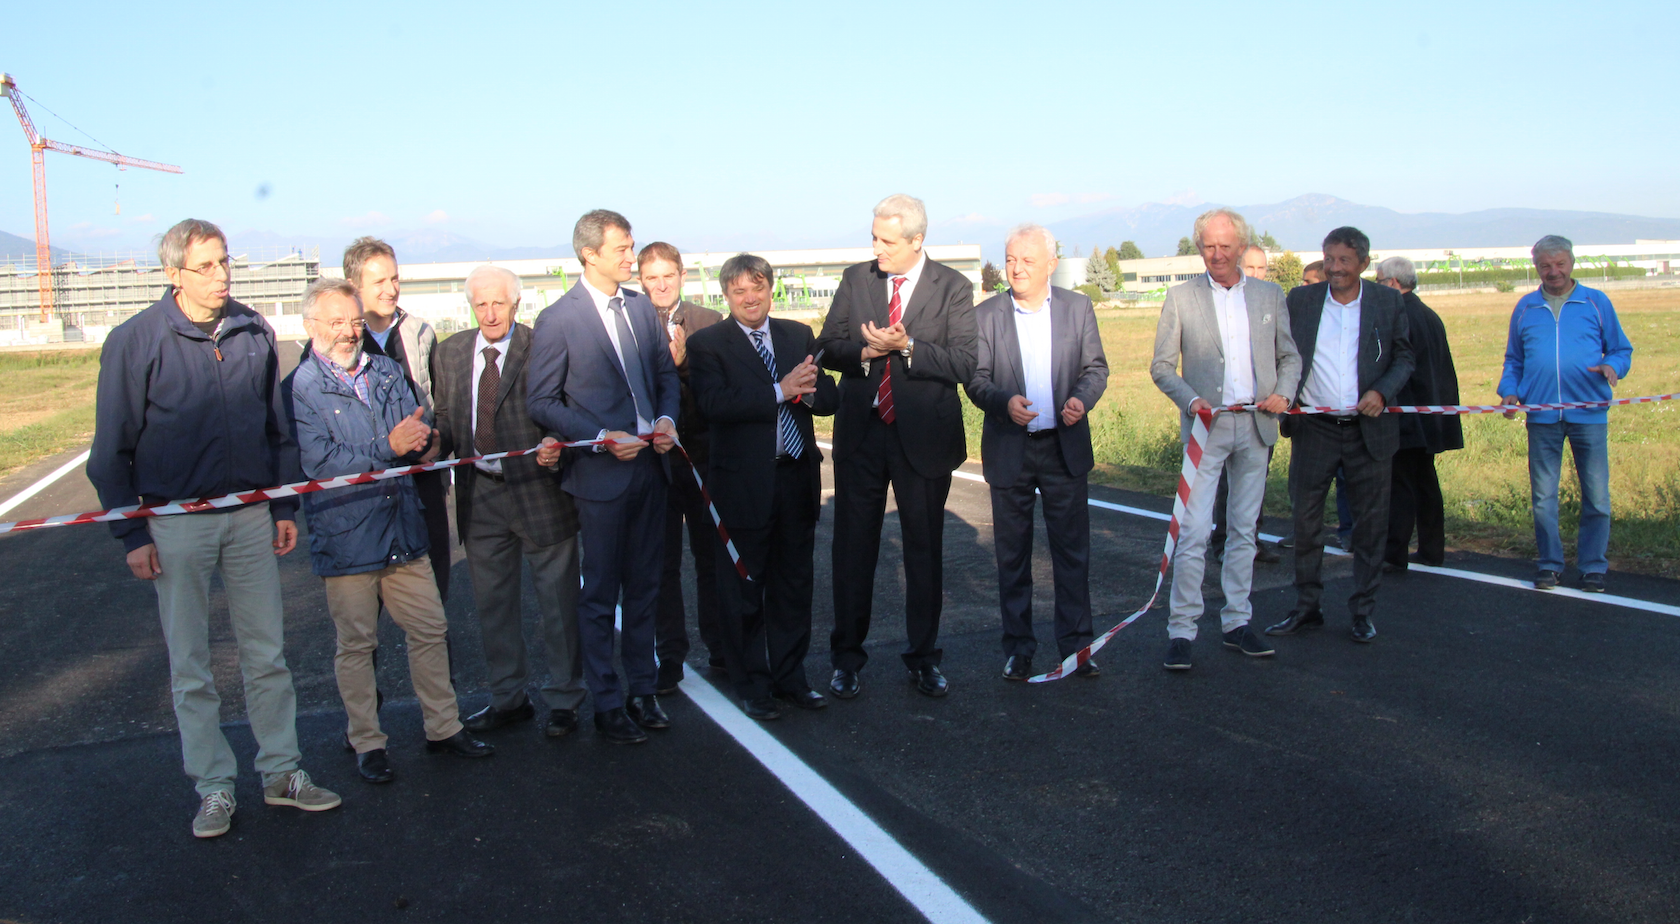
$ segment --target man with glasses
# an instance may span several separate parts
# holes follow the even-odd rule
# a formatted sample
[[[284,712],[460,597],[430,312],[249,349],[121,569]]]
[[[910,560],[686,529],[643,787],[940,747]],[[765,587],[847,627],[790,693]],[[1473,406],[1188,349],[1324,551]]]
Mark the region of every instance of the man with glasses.
[[[280,398],[275,334],[257,313],[230,298],[230,266],[224,234],[210,222],[188,219],[172,227],[160,241],[159,256],[171,285],[161,299],[112,331],[102,350],[96,406],[97,423],[87,471],[104,507],[117,507],[248,491],[299,479],[297,448],[288,433]],[[174,709],[181,737],[183,764],[201,799],[191,832],[202,839],[227,833],[235,810],[236,759],[220,727],[220,701],[211,665],[209,596],[212,574],[220,572],[243,679],[247,714],[258,748],[254,765],[263,777],[264,802],[313,812],[336,808],[341,798],[315,785],[299,766],[295,691],[283,651],[282,593],[276,558],[293,550],[297,537],[294,500],[287,499],[195,514],[113,522],[110,527],[127,552],[127,564],[137,579],[154,582],[171,669]]]

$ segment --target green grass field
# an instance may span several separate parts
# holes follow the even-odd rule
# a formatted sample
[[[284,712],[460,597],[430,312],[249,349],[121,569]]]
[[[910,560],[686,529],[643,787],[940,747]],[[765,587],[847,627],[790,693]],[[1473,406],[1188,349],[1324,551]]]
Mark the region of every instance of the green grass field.
[[[0,353],[0,477],[36,460],[87,443],[94,429],[94,400],[99,366],[97,349],[30,353]]]

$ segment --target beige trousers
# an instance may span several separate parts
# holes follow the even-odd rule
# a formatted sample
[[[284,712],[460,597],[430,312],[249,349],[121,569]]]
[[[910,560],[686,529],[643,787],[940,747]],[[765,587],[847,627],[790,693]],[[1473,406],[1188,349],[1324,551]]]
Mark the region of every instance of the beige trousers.
[[[406,636],[411,679],[422,709],[426,738],[432,741],[443,740],[462,730],[455,693],[450,679],[445,635],[447,623],[429,560],[423,557],[379,570],[323,579],[329,611],[337,629],[336,680],[347,715],[349,741],[358,753],[386,747],[387,737],[379,727],[373,654],[377,647],[380,598]]]

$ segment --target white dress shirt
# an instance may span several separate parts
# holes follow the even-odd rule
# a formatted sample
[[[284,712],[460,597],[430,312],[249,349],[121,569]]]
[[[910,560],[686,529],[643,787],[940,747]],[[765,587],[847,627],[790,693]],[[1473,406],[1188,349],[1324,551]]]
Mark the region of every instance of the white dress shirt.
[[[1048,292],[1036,311],[1030,310],[1012,296],[1014,308],[1013,317],[1020,348],[1025,394],[1036,417],[1026,425],[1029,433],[1055,428],[1055,415],[1053,383],[1053,338],[1050,307],[1051,299]]]
[[[1224,356],[1224,377],[1221,400],[1215,403],[1224,406],[1236,404],[1250,404],[1255,401],[1257,388],[1253,362],[1249,318],[1246,306],[1245,288],[1247,276],[1241,276],[1234,286],[1227,288],[1209,274],[1208,278]]]
[[[1328,286],[1315,344],[1314,358],[1302,395],[1304,405],[1348,409],[1356,407],[1359,401],[1358,368],[1358,353],[1361,325],[1362,282],[1360,293],[1349,303],[1344,305],[1336,301]]]
[[[580,277],[580,281],[591,298],[623,367],[624,367],[625,346],[619,342],[616,319],[609,305],[611,297],[624,297],[624,292],[621,288],[612,293],[602,293],[584,278]],[[652,433],[653,425],[638,412],[636,416],[637,435]],[[633,326],[631,327],[632,342],[628,348],[632,350],[638,349],[634,340]],[[649,369],[650,378],[647,384],[651,391],[654,387],[651,368]],[[628,314],[625,314],[626,322],[629,327]],[[595,451],[601,451],[601,447],[595,447]],[[605,434],[605,429],[596,438]],[[659,420],[670,420],[667,416]],[[621,310],[628,310],[621,305]],[[650,399],[654,396],[650,393]]]
[[[496,366],[499,373],[505,369],[507,352],[510,345],[513,328],[511,324],[501,340],[493,342],[487,341],[481,329],[475,338],[474,355],[471,370],[470,417],[471,424],[470,431],[476,439],[476,430],[480,380],[485,368],[484,349],[493,346],[498,350]],[[502,467],[501,459],[487,462],[481,461],[473,463],[475,468],[493,474],[501,475]]]
[[[889,307],[893,292],[893,280],[902,278],[904,281],[899,288],[901,312],[901,320],[908,310],[914,290],[928,260],[924,249],[915,264],[903,274],[889,274],[886,291]],[[869,360],[862,360],[864,375],[868,374]],[[873,404],[878,405],[879,394]],[[911,361],[906,358],[906,369]],[[888,320],[892,320],[889,311]]]
[[[750,328],[736,320],[737,324],[747,337],[749,345],[753,346],[756,354],[757,346],[753,334],[762,330],[766,346],[774,357],[776,350],[774,341],[769,328],[768,329],[768,314],[758,328]],[[779,420],[775,430],[776,456],[781,456],[785,451]],[[779,381],[772,383],[777,405],[782,404],[787,400]],[[776,373],[781,376],[792,370],[783,370],[778,367]]]

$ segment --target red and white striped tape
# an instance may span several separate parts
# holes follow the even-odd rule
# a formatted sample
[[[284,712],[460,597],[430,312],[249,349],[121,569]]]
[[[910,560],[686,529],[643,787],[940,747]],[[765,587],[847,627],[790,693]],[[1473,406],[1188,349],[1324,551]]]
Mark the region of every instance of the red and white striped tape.
[[[1209,427],[1216,414],[1255,410],[1254,404],[1198,411],[1193,418],[1189,441],[1186,446],[1171,519],[1152,594],[1142,607],[1046,673],[1029,678],[1032,683],[1054,681],[1071,674],[1087,661],[1119,632],[1148,612],[1158,598],[1176,546],[1181,524],[1196,477]],[[1570,402],[1530,405],[1387,406],[1384,413],[1411,413],[1445,415],[1457,415],[1604,408],[1642,403],[1653,403],[1680,398],[1680,392],[1596,402]],[[1357,414],[1354,408],[1302,407],[1287,412],[1293,414]]]

